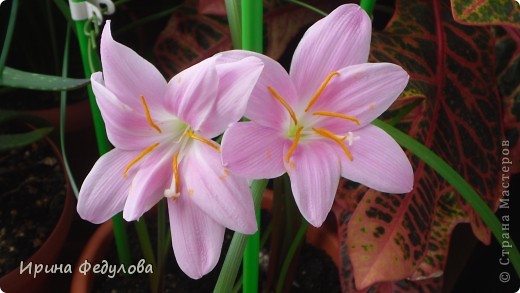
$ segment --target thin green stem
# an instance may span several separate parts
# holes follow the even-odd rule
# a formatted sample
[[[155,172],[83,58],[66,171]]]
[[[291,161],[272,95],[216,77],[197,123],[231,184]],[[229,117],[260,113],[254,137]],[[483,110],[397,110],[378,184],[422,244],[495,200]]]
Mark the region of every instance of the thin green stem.
[[[241,0],[225,0],[226,9],[228,22],[230,30],[233,45],[234,49],[242,49],[242,38],[241,15]]]
[[[157,264],[156,262],[151,240],[149,235],[148,230],[145,219],[142,217],[137,221],[135,222],[135,226],[137,234],[139,239],[140,245],[141,250],[145,259],[147,263],[152,264],[153,268],[157,268]],[[155,293],[159,292],[158,288],[159,284],[158,278],[160,278],[160,274],[155,273],[149,274],[149,276],[151,287],[151,292]]]
[[[0,78],[2,77],[3,71],[5,67],[6,61],[9,51],[15,26],[19,2],[18,0],[13,0],[12,3],[9,19],[7,29],[3,46],[2,51],[0,57]]]
[[[365,10],[368,15],[372,17],[372,14],[375,6],[376,0],[360,0],[360,4],[361,8]]]
[[[394,126],[398,123],[416,107],[423,101],[422,99],[418,99],[401,108],[396,115],[392,117],[391,121],[388,123],[393,126]]]
[[[275,292],[282,292],[288,270],[290,266],[296,251],[302,242],[306,232],[308,225],[307,221],[302,218],[301,224],[294,239],[291,244],[283,263],[277,283]]]
[[[231,292],[237,276],[244,252],[247,240],[250,236],[235,232],[233,237],[221,271],[215,287],[214,292]],[[263,194],[267,185],[267,180],[264,179],[260,180],[256,180],[252,183],[250,188],[255,206],[255,210],[260,207]],[[258,258],[258,253],[255,257]]]
[[[399,144],[412,152],[440,175],[452,186],[456,189],[459,193],[473,208],[477,212],[484,222],[490,229],[497,240],[500,244],[504,240],[502,237],[502,227],[500,222],[492,211],[479,195],[464,179],[464,178],[443,160],[425,146],[403,132],[387,124],[380,120],[375,120],[372,124],[381,128],[394,138]],[[511,247],[503,247],[508,253],[511,261],[519,277],[520,275],[520,255],[514,242],[512,239],[508,239]]]
[[[79,192],[72,173],[68,162],[65,144],[66,105],[67,91],[61,91],[60,96],[60,145],[65,168],[71,187],[75,196],[78,197]],[[63,55],[62,72],[62,77],[67,77],[68,73],[69,55],[70,33],[72,29],[72,25],[70,23],[67,27],[65,42],[65,46]]]
[[[287,2],[290,2],[301,6],[317,13],[323,16],[327,16],[328,14],[325,12],[309,4],[305,3],[301,1],[295,0],[287,0]]]

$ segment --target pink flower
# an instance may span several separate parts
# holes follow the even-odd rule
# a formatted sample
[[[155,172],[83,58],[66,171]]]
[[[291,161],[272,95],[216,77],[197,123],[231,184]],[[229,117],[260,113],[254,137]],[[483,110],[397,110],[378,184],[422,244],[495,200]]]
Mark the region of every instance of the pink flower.
[[[163,198],[167,197],[174,253],[180,267],[192,278],[199,278],[214,268],[219,258],[225,227],[246,234],[255,233],[257,227],[252,199],[246,179],[234,175],[221,165],[220,146],[211,139],[224,131],[229,124],[240,119],[244,114],[248,98],[263,68],[262,62],[256,57],[245,58],[239,61],[224,63],[220,55],[209,58],[175,76],[167,83],[156,68],[127,47],[113,40],[108,22],[102,34],[101,49],[103,72],[94,73],[91,79],[94,92],[106,126],[108,137],[115,148],[99,159],[85,180],[81,189],[77,208],[81,217],[95,223],[103,222],[122,210],[124,218],[129,221],[136,220]]]
[[[332,206],[340,176],[363,184],[379,191],[391,193],[405,193],[411,191],[414,177],[411,165],[402,149],[387,133],[370,123],[390,106],[404,89],[408,81],[408,75],[400,66],[387,63],[367,63],[371,36],[371,23],[367,14],[358,5],[348,4],[339,7],[326,17],[314,24],[303,37],[294,54],[289,75],[276,61],[261,55],[238,51],[226,56],[227,60],[239,60],[248,56],[255,56],[263,60],[265,68],[252,94],[245,114],[252,121],[235,123],[225,132],[222,143],[222,154],[224,165],[232,171],[249,178],[274,178],[288,172],[295,200],[303,216],[314,226],[321,226]]]

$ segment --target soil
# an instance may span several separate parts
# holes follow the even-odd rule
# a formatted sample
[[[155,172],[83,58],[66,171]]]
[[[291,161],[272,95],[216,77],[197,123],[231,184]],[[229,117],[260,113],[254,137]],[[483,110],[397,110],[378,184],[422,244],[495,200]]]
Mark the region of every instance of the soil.
[[[296,277],[292,287],[292,292],[328,292],[341,292],[338,274],[338,270],[332,260],[325,252],[305,243],[302,248],[300,262],[298,266]],[[172,250],[169,253],[166,271],[164,292],[178,292],[182,293],[213,292],[217,280],[230,243],[233,235],[232,231],[226,230],[223,247],[223,251],[217,265],[213,271],[198,280],[192,280],[183,273],[175,262]],[[147,274],[135,274],[128,277],[119,276],[114,278],[97,278],[93,287],[95,288],[93,292],[109,292],[113,293],[122,292],[137,293],[150,291],[149,286],[149,280]],[[129,234],[131,247],[134,249],[133,255],[140,255],[133,260],[136,265],[137,261],[142,258],[138,243],[137,236],[133,233],[134,229],[130,225]],[[109,264],[118,264],[115,251],[113,250],[107,260]],[[266,272],[261,271],[260,276],[265,276]],[[260,292],[262,292],[262,284],[259,285]],[[153,231],[153,226],[149,231]],[[264,219],[264,210],[262,216]],[[153,232],[149,233],[153,236]]]
[[[43,141],[25,147],[0,153],[0,215],[0,277],[19,266],[21,261],[26,260],[43,244],[53,230],[63,210],[65,197],[65,180],[59,159],[55,157],[51,147]],[[1,128],[0,133],[5,132]]]

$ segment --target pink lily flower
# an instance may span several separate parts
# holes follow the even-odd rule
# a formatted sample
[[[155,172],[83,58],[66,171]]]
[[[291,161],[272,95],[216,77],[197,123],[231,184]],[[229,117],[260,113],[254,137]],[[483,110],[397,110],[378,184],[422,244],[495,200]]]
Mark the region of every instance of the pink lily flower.
[[[222,165],[219,145],[210,139],[221,134],[229,124],[240,119],[244,114],[249,96],[263,68],[262,62],[256,57],[245,58],[239,61],[224,63],[221,55],[215,55],[177,74],[168,83],[154,66],[127,47],[113,40],[108,21],[101,38],[101,57],[104,71],[95,73],[91,77],[92,86],[105,123],[109,140],[116,147],[101,157],[86,178],[80,191],[77,209],[82,218],[95,223],[105,222],[121,210],[126,221],[136,220],[163,198],[167,198],[174,253],[180,267],[191,278],[197,279],[213,269],[219,258],[224,235],[225,227],[246,234],[254,233],[257,229],[253,203],[246,179],[232,174]]]
[[[387,109],[404,89],[408,81],[408,74],[398,65],[387,63],[367,63],[371,37],[371,22],[367,14],[357,5],[347,4],[341,6],[309,28],[294,53],[289,74],[275,61],[262,55],[237,51],[225,57],[229,60],[239,60],[248,56],[255,56],[263,60],[265,68],[252,94],[245,114],[252,121],[235,123],[225,132],[222,142],[222,156],[224,165],[237,174],[251,178],[275,178],[287,172],[290,178],[292,190],[297,206],[308,222],[317,227],[321,226],[332,206],[340,176],[383,192],[394,193],[406,193],[412,190],[414,176],[411,165],[402,149],[387,133],[370,123]]]

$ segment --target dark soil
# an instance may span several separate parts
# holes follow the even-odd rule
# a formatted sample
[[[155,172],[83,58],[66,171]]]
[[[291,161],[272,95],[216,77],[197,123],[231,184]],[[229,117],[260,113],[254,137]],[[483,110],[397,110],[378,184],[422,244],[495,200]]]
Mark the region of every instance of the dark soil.
[[[63,210],[65,195],[65,180],[59,159],[55,157],[50,146],[43,142],[39,142],[26,147],[6,152],[0,154],[0,277],[19,266],[21,262],[27,259],[43,244],[54,228]]]
[[[331,259],[325,252],[318,249],[305,243],[302,248],[300,262],[298,266],[296,277],[292,287],[292,292],[332,292],[340,292],[340,286],[337,268]],[[223,250],[219,262],[213,271],[198,280],[193,280],[186,276],[180,269],[175,261],[172,250],[170,250],[167,263],[164,292],[196,293],[199,292],[213,292],[216,283],[226,254],[233,235],[232,231],[226,230],[226,234],[224,239]],[[105,276],[102,278],[98,277],[94,286],[94,292],[108,292],[112,293],[123,292],[135,293],[150,292],[149,281],[147,274],[134,274],[126,277],[118,276],[112,279]],[[128,227],[131,246],[134,250],[132,254],[140,257],[135,257],[133,263],[137,264],[138,260],[143,258],[139,248],[137,237],[132,226]],[[109,264],[118,264],[115,251],[113,250],[107,260]],[[154,236],[152,228],[148,232]],[[262,289],[262,284],[260,284],[260,292]]]

